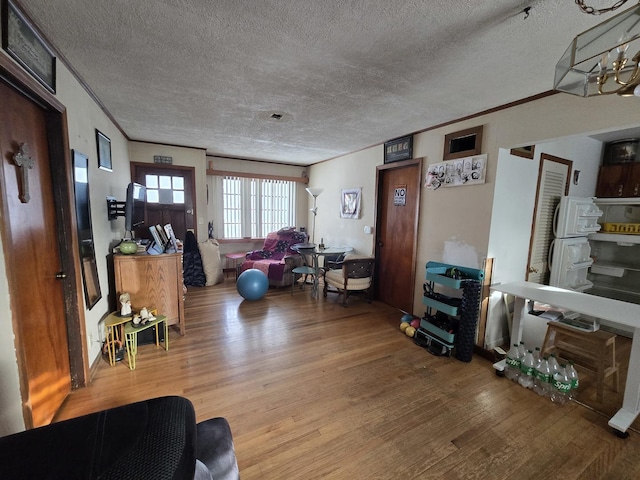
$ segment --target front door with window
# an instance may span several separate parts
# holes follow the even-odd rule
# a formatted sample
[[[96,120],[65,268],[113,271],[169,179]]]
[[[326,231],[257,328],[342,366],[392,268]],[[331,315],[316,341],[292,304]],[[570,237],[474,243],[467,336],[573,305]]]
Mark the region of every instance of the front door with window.
[[[148,227],[152,225],[159,225],[163,226],[170,223],[177,238],[184,240],[186,236],[186,231],[192,229],[197,236],[195,216],[194,169],[190,167],[168,166],[162,166],[144,163],[132,163],[132,177],[134,181],[146,186],[146,206],[145,225],[135,230],[136,237],[143,238],[150,238]]]

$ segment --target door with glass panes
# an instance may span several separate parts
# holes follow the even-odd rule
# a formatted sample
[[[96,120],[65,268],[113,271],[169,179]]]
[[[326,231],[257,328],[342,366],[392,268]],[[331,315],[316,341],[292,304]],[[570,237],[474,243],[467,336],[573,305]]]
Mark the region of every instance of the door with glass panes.
[[[185,240],[186,230],[193,230],[197,237],[197,227],[195,205],[194,173],[195,169],[191,167],[169,166],[133,162],[131,165],[133,181],[146,186],[147,196],[145,219],[145,225],[134,232],[137,238],[150,238],[148,227],[152,225],[159,225],[163,226],[170,223],[173,228],[175,235],[179,240]]]

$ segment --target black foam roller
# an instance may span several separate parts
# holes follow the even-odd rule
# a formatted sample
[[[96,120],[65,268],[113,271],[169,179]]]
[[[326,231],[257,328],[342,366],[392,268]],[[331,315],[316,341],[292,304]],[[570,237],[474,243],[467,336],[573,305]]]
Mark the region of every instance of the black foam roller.
[[[470,362],[472,358],[475,341],[476,329],[478,319],[480,299],[481,285],[479,281],[475,280],[467,280],[463,282],[463,295],[460,310],[460,320],[458,330],[456,337],[456,358],[462,361]]]

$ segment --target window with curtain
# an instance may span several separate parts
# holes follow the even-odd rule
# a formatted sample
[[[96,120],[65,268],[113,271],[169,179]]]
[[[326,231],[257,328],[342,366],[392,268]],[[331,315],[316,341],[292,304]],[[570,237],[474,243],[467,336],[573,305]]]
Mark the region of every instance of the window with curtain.
[[[227,239],[242,238],[263,238],[270,232],[276,231],[284,227],[295,225],[296,211],[295,213],[296,182],[285,180],[222,176],[222,200],[223,238]]]

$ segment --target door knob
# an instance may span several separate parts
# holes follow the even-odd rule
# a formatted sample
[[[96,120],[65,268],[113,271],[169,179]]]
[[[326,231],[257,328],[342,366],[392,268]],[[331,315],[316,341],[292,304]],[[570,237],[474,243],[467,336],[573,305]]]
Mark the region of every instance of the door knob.
[[[56,276],[56,279],[64,279],[68,276],[63,272],[57,272],[55,276]]]
[[[530,267],[529,269],[529,273],[539,273],[538,269],[533,267]]]

